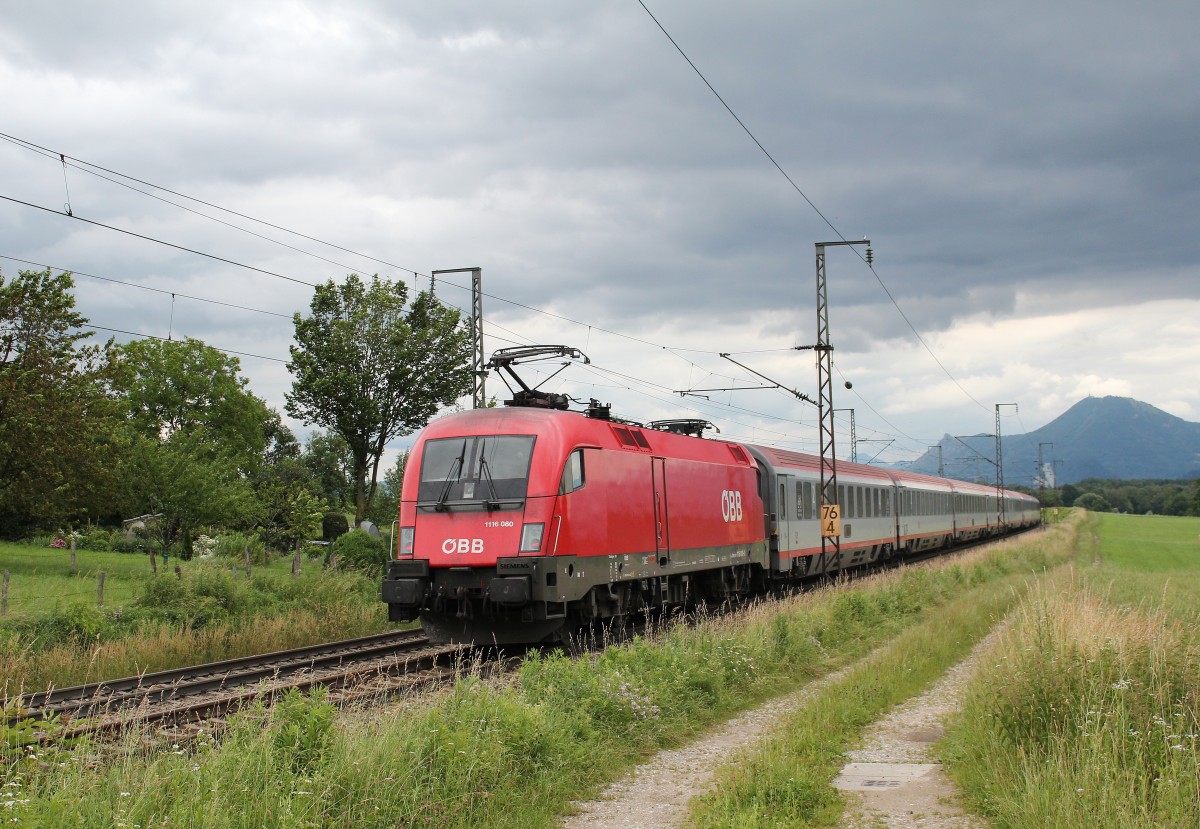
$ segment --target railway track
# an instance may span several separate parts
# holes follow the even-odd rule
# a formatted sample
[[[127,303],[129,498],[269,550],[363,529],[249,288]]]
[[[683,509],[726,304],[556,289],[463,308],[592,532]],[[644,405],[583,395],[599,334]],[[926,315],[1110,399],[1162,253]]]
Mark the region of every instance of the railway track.
[[[323,686],[331,689],[330,700],[343,702],[444,680],[456,674],[455,664],[463,652],[458,646],[433,646],[420,630],[394,632],[112,680],[22,695],[15,705],[6,704],[7,720],[27,720],[45,724],[36,731],[39,741],[67,739],[89,733],[115,732],[135,723],[181,723],[209,719],[236,710],[254,699],[271,698],[288,690]]]
[[[340,704],[377,697],[452,679],[466,650],[463,646],[432,645],[420,629],[382,634],[129,677],[26,694],[15,700],[0,699],[6,722],[27,721],[36,723],[34,734],[39,742],[68,739],[91,733],[118,732],[133,724],[154,723],[191,727],[232,712],[257,699],[268,700],[291,689],[303,690],[318,686],[329,689],[329,700]],[[905,558],[903,563],[914,564],[939,557],[940,550]],[[954,554],[991,543],[995,539],[983,539],[960,546]],[[901,562],[865,568],[859,575],[865,576]],[[485,665],[486,670],[503,669],[508,659]]]

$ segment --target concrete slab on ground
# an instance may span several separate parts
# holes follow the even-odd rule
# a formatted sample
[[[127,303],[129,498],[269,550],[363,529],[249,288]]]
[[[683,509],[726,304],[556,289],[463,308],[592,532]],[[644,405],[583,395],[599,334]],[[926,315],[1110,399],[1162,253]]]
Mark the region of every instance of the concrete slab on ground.
[[[874,791],[899,788],[910,782],[921,779],[936,769],[941,768],[939,763],[848,763],[841,771],[839,775],[833,782],[833,787],[846,791]]]

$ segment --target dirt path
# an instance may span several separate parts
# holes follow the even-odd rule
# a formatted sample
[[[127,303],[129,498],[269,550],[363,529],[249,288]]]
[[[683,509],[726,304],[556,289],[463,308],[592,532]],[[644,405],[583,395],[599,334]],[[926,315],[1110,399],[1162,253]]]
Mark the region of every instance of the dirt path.
[[[850,762],[835,785],[846,790],[849,803],[843,829],[979,829],[982,825],[956,807],[956,792],[932,754],[932,743],[941,738],[944,717],[958,708],[957,700],[980,653],[997,633],[992,633],[928,692],[909,701],[866,730],[863,747],[848,753]],[[774,732],[777,725],[825,686],[840,679],[850,667],[823,678],[788,696],[777,698],[722,725],[719,729],[682,748],[661,752],[611,786],[595,800],[577,804],[580,812],[564,820],[563,829],[666,829],[685,826],[689,801],[712,788],[717,769]]]
[[[996,628],[974,648],[968,657],[953,667],[928,691],[903,703],[864,731],[862,747],[846,752],[850,761],[833,784],[847,793],[848,805],[839,829],[979,829],[987,824],[961,810],[957,789],[943,771],[933,745],[944,736],[944,721],[959,709],[961,695],[982,653],[994,643],[1001,631]]]

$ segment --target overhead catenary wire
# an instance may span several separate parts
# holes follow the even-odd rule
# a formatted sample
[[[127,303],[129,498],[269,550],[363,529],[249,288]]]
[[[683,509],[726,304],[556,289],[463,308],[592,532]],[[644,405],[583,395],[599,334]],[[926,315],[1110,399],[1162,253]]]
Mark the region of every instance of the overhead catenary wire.
[[[842,242],[848,240],[825,215],[784,169],[725,100],[642,0],[637,1],[705,85],[758,148],[791,186]],[[919,342],[945,374],[967,398],[986,411],[987,407],[969,393],[949,371],[933,351],[905,313],[874,267],[860,251],[851,248],[869,269],[890,301]]]
[[[98,275],[46,263],[38,262],[2,254],[0,258],[45,269],[55,270],[60,272],[68,272],[75,276],[80,276],[141,290],[168,295],[179,298],[272,316],[288,319],[292,319],[292,315],[245,306],[214,299],[195,296],[182,293]]]
[[[89,224],[204,257],[280,279],[316,288],[315,283],[284,275],[243,263],[214,254],[202,251],[97,221],[59,211],[9,196],[0,194],[0,199]]]
[[[175,207],[234,229],[242,231],[273,244],[277,244],[289,249],[350,270],[355,270],[352,266],[337,262],[270,237],[247,229],[178,203],[169,199],[165,199],[138,187],[133,187],[107,175],[101,175],[94,170],[99,170],[137,183],[205,206],[241,218],[339,250],[404,271],[416,277],[425,275],[413,269],[375,257],[269,222],[174,190],[67,155],[63,153],[55,153],[50,149],[0,132],[0,138],[39,153],[48,158],[57,160],[65,166],[69,158],[71,168],[82,170],[112,183],[122,186]],[[729,379],[728,375],[717,374],[696,364],[693,360],[684,357],[683,353],[714,355],[721,352],[714,350],[665,345],[650,340],[582,321],[551,311],[533,306],[495,294],[485,293],[485,297],[552,318],[587,328],[590,335],[593,330],[630,341],[668,353],[685,363],[691,368],[706,371],[714,376],[725,377]],[[153,242],[250,270],[312,287],[316,287],[314,283],[270,271],[230,259],[110,225],[92,220],[85,219],[65,213],[70,218],[76,218],[94,225],[141,238]],[[51,209],[10,197],[0,196],[1,198],[48,212],[63,214]],[[786,348],[760,349],[733,353],[759,353],[780,352],[790,350]],[[444,284],[466,291],[471,290],[467,286],[443,279]],[[728,408],[739,409],[730,404],[716,402],[712,405]],[[878,416],[877,411],[858,394],[860,400]],[[514,342],[498,336],[496,340],[502,342]],[[162,291],[166,293],[179,294],[172,291]],[[450,303],[446,303],[452,307],[458,307]],[[490,327],[498,327],[493,322]],[[464,309],[458,308],[459,311],[465,313]],[[289,315],[279,314],[283,318]],[[749,412],[753,410],[741,410]]]

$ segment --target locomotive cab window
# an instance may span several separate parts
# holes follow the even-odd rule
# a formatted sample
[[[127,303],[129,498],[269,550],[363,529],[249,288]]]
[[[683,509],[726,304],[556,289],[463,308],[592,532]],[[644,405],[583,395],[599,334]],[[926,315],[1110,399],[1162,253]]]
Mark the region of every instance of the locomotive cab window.
[[[502,502],[504,506],[515,507],[526,495],[535,437],[526,435],[490,435],[430,440],[424,446],[418,491],[418,505],[442,508],[448,503],[467,504],[483,507],[489,503]]]
[[[584,458],[582,449],[576,449],[569,455],[565,465],[560,483],[559,494],[566,494],[582,488],[585,482],[584,469]]]

